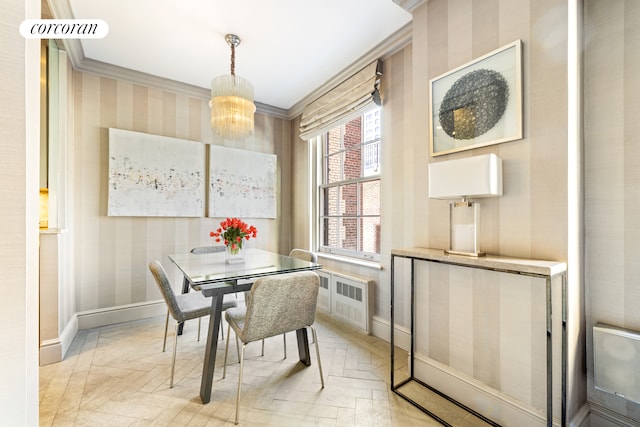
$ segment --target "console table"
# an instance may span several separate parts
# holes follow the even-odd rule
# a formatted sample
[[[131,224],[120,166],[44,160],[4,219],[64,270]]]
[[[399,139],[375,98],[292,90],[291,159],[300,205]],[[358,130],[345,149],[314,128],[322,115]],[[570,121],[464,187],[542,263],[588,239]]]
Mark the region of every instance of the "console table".
[[[409,382],[413,381],[442,395],[454,403],[482,418],[491,424],[497,425],[471,409],[438,391],[414,376],[415,354],[415,265],[416,261],[423,261],[457,266],[475,269],[480,269],[512,274],[530,276],[545,279],[546,287],[546,369],[547,378],[546,405],[547,426],[551,427],[553,423],[552,340],[552,280],[560,276],[562,289],[562,301],[561,322],[562,326],[561,381],[561,425],[566,426],[566,391],[567,339],[566,323],[567,315],[567,267],[565,262],[534,260],[496,256],[471,257],[446,254],[442,249],[414,248],[392,249],[391,254],[391,346],[391,387],[393,392],[444,424],[449,425],[398,389]],[[394,341],[395,317],[394,304],[395,274],[394,270],[396,258],[410,259],[410,348],[409,353],[410,361],[409,374],[408,378],[396,384],[394,378]]]

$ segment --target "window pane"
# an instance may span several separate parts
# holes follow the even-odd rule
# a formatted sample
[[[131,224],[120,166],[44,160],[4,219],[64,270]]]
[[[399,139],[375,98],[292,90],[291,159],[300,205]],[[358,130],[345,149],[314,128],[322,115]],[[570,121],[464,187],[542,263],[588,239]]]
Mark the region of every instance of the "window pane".
[[[342,218],[340,221],[341,226],[340,229],[340,239],[339,248],[348,250],[357,251],[358,249],[358,241],[357,218]]]
[[[323,194],[323,201],[324,205],[323,210],[323,216],[338,216],[338,187],[330,187],[324,189]]]
[[[331,247],[337,247],[339,239],[338,224],[338,218],[325,218],[323,224],[323,240],[321,245]]]
[[[343,161],[343,152],[338,152],[327,157],[325,176],[326,176],[326,183],[331,183],[336,182],[343,181],[342,165]]]
[[[354,148],[349,149],[345,152],[344,167],[344,180],[348,180],[357,179],[362,176],[361,155],[361,149],[360,144]]]
[[[340,210],[339,214],[343,216],[356,216],[358,213],[358,203],[357,184],[353,184],[345,185],[340,187]]]
[[[361,248],[362,252],[376,253],[380,253],[380,217],[368,217],[360,219]]]
[[[376,142],[367,144],[363,146],[363,177],[380,174],[380,162],[379,143],[377,140]]]
[[[364,141],[366,142],[382,138],[381,137],[380,122],[380,109],[376,109],[372,111],[364,114],[364,133]]]
[[[337,127],[327,132],[327,142],[326,147],[325,154],[330,154],[342,150],[342,140],[341,127]]]
[[[362,118],[358,117],[344,124],[344,141],[343,141],[345,149],[351,148],[358,147],[362,144],[362,136],[361,119]]]
[[[380,181],[378,180],[361,183],[361,201],[362,215],[380,215]]]
[[[375,109],[327,132],[323,140],[323,177],[321,190],[321,246],[337,250],[337,253],[361,253],[374,254],[380,251],[380,182],[381,154],[380,109]]]

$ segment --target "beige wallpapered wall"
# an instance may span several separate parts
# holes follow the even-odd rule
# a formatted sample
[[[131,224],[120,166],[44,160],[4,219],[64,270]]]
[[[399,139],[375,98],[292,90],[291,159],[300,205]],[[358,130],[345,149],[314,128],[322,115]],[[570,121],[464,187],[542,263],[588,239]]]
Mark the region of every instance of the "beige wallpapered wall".
[[[135,131],[212,143],[213,137],[210,129],[208,100],[191,97],[74,70],[74,139],[75,149],[74,212],[76,311],[80,312],[154,300],[161,298],[146,265],[152,260],[160,259],[177,287],[181,282],[181,277],[168,259],[167,254],[189,251],[192,247],[213,244],[208,232],[218,227],[219,218],[106,217],[108,170],[108,128],[112,127]],[[255,135],[242,142],[215,142],[231,147],[276,154],[278,158],[279,203],[277,219],[246,219],[259,229],[259,238],[250,242],[256,247],[286,253],[290,250],[290,229],[287,225],[290,221],[290,121],[257,114]]]
[[[597,322],[640,331],[640,163],[640,48],[640,2],[633,0],[585,0],[584,106],[586,259],[585,264],[587,319],[586,329],[589,393],[589,400],[632,418],[640,422],[640,406],[593,388],[593,351],[592,326]]]
[[[413,44],[385,59],[383,133],[382,271],[325,261],[330,267],[373,278],[376,282],[375,315],[383,320],[389,317],[389,260],[392,247],[418,246],[447,247],[447,203],[427,199],[428,131],[428,80],[516,39],[523,39],[525,137],[521,140],[448,156],[454,158],[493,152],[504,160],[505,196],[482,203],[483,247],[487,252],[523,257],[559,260],[567,259],[567,126],[566,2],[559,0],[489,0],[481,2],[450,2],[433,0],[414,12]],[[209,139],[207,101],[74,71],[75,117],[75,275],[78,311],[148,300],[159,297],[146,271],[147,261],[209,241],[206,234],[216,222],[210,219],[106,218],[106,129],[110,126],[189,139]],[[586,1],[587,29],[597,22],[597,33],[605,42],[592,42],[590,33],[585,34],[585,133],[587,330],[572,334],[583,337],[573,343],[571,372],[578,377],[570,395],[580,403],[580,374],[584,357],[590,361],[590,326],[598,320],[638,329],[637,294],[632,278],[637,277],[638,231],[633,213],[637,210],[637,145],[636,61],[631,53],[637,51],[638,8],[633,0],[613,2]],[[297,122],[256,115],[256,138],[237,148],[276,153],[279,157],[281,189],[280,221],[256,221],[259,228],[270,231],[255,243],[264,248],[286,252],[292,247],[309,245],[308,221],[304,214],[308,209],[308,147],[297,140]],[[612,400],[589,389],[590,397],[628,416],[637,416],[637,409],[616,398]],[[501,305],[509,300],[499,288],[485,295],[468,294],[470,306],[479,308],[496,298]],[[452,306],[460,302],[460,296],[447,290],[439,295]],[[571,309],[582,310],[579,292]],[[581,339],[587,339],[587,356],[581,353]],[[621,33],[620,21],[627,24]],[[292,180],[284,179],[293,170]]]
[[[39,0],[3,2],[0,20],[2,47],[0,54],[0,91],[2,98],[0,114],[0,192],[2,199],[0,206],[0,235],[0,256],[2,260],[2,278],[0,285],[3,294],[0,304],[0,319],[4,327],[2,334],[5,343],[0,351],[0,357],[3,362],[0,369],[3,385],[0,390],[3,423],[15,425],[36,425],[38,421],[38,284],[38,218],[40,93],[40,40],[26,40],[20,35],[19,26],[24,20],[38,18],[40,14]]]
[[[567,99],[567,5],[565,0],[489,0],[480,2],[432,0],[414,11],[412,44],[384,60],[383,80],[382,239],[381,272],[329,261],[330,268],[349,270],[376,279],[375,316],[389,320],[390,250],[398,247],[419,246],[448,248],[448,202],[428,199],[427,167],[430,162],[495,152],[504,161],[504,197],[481,201],[481,248],[489,253],[518,257],[566,261],[568,256]],[[492,281],[484,277],[466,277],[473,285],[431,287],[425,297],[431,318],[422,320],[423,331],[421,351],[534,407],[544,408],[545,401],[544,350],[544,283],[519,283],[504,276]],[[517,39],[523,42],[524,139],[432,159],[428,154],[429,80]],[[584,401],[583,346],[577,341],[570,344],[570,397],[576,404],[568,409],[571,417]],[[396,284],[404,283],[396,293],[396,320],[401,325],[408,325],[408,268],[401,266],[396,271]],[[435,275],[452,285],[465,274],[457,271],[437,272],[427,267],[421,267],[428,277]],[[571,308],[579,320],[583,316],[580,283],[576,283]],[[580,337],[581,324],[572,322],[570,337]],[[472,334],[465,340],[459,335],[462,330]],[[559,398],[556,391],[556,415],[559,416]],[[554,361],[557,373],[559,368],[559,354]],[[515,353],[509,348],[518,343]],[[294,170],[297,179],[305,179]],[[476,338],[484,334],[488,341]],[[427,282],[418,285],[428,289]],[[556,378],[554,389],[560,389]]]

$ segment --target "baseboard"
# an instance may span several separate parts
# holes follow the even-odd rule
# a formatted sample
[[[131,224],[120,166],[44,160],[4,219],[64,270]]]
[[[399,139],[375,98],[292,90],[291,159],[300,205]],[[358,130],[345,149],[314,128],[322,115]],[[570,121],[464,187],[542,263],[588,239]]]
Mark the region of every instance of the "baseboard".
[[[131,304],[81,312],[77,314],[78,324],[78,329],[81,330],[120,323],[129,321],[138,320],[158,316],[165,314],[167,309],[164,300],[158,300],[141,303]]]
[[[74,314],[71,319],[65,327],[60,335],[62,346],[62,358],[64,359],[78,331],[78,317]]]
[[[43,366],[59,362],[63,360],[73,341],[78,330],[78,320],[75,314],[64,329],[58,338],[43,341],[40,345],[39,354],[39,365]]]
[[[373,316],[371,323],[372,335],[388,342],[390,342],[390,322],[385,319],[378,316]],[[410,348],[411,336],[409,330],[400,326],[396,325],[394,332],[394,345],[408,352]]]
[[[580,408],[571,420],[569,420],[568,425],[570,427],[589,427],[589,415],[590,411],[589,404],[585,402]]]
[[[631,419],[625,416],[593,402],[589,402],[590,412],[588,417],[589,421],[585,426],[592,427],[636,427],[640,426],[640,422]]]
[[[39,354],[39,365],[43,366],[59,362],[63,360],[62,351],[62,344],[60,338],[54,338],[56,339],[45,340],[40,343]]]
[[[415,376],[431,386],[492,420],[504,426],[539,427],[546,425],[546,413],[510,397],[476,380],[433,360],[416,355],[414,359],[414,372]],[[553,424],[559,426],[561,420],[554,418]]]

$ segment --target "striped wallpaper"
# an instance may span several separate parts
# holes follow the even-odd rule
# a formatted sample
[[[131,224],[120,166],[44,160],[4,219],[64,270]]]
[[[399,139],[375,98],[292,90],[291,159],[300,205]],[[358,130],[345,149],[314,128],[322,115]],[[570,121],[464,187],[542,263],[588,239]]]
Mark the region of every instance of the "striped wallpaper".
[[[428,200],[426,174],[430,159],[428,152],[429,79],[515,40],[523,40],[524,139],[445,157],[450,159],[493,152],[503,159],[505,196],[482,202],[481,245],[486,252],[521,257],[566,261],[568,252],[567,161],[567,5],[565,0],[430,0],[414,11],[412,44],[385,58],[383,84],[382,271],[328,260],[326,266],[375,279],[375,317],[389,319],[390,250],[397,247],[422,246],[441,248],[448,247],[448,209],[445,201]],[[580,321],[570,323],[570,417],[584,404],[584,363],[591,370],[591,325],[599,320],[640,330],[640,295],[637,284],[640,252],[638,186],[640,169],[638,103],[639,93],[640,2],[633,0],[585,0],[584,144],[585,150],[586,328]],[[75,71],[74,76],[74,244],[77,312],[160,298],[146,268],[147,261],[157,258],[168,264],[165,254],[207,243],[214,219],[106,218],[107,147],[106,128],[113,127],[213,143],[208,126],[207,100]],[[538,284],[529,279],[485,273],[473,278],[463,269],[422,267],[422,296],[428,305],[425,334],[419,351],[534,407],[544,407],[540,335],[541,297]],[[278,154],[280,186],[279,219],[255,221],[262,233],[255,245],[285,253],[292,247],[309,246],[309,145],[297,141],[297,122],[256,114],[256,136],[235,147]],[[589,399],[639,420],[640,410],[596,391],[588,384]],[[570,309],[584,320],[581,284],[570,290]],[[181,279],[176,271],[169,271],[175,281]]]
[[[489,253],[526,258],[566,261],[568,252],[567,151],[567,6],[564,0],[528,0],[429,1],[414,13],[412,114],[414,155],[413,209],[400,217],[404,222],[413,223],[414,246],[448,248],[448,201],[428,200],[427,163],[495,152],[503,161],[504,195],[500,198],[480,200],[480,248]],[[511,275],[422,263],[418,277],[418,352],[448,367],[457,375],[468,376],[515,399],[531,409],[546,412],[545,302],[544,281]],[[524,138],[520,140],[430,159],[428,152],[429,80],[517,39],[522,40]],[[554,416],[560,417],[560,376],[554,377]],[[570,372],[580,369],[581,350],[571,350]],[[555,373],[559,373],[560,353],[554,352]],[[575,293],[572,309],[580,310],[579,293]],[[497,420],[508,426],[514,423],[496,413]],[[491,416],[495,408],[480,408]],[[581,384],[569,384],[569,393]],[[574,331],[579,331],[580,324],[570,324]],[[578,407],[569,407],[570,417]],[[558,333],[553,337],[559,350]]]
[[[448,202],[428,199],[427,167],[429,162],[493,153],[504,159],[504,197],[481,200],[481,248],[490,253],[527,258],[566,261],[568,252],[567,197],[567,5],[565,0],[429,0],[413,12],[412,44],[384,59],[382,130],[383,134],[381,263],[384,270],[378,272],[361,267],[341,266],[376,280],[375,315],[389,320],[390,251],[394,248],[417,246],[448,248]],[[498,390],[530,407],[544,411],[546,406],[544,284],[532,279],[497,273],[471,272],[462,268],[423,265],[419,268],[418,343],[420,354]],[[517,39],[523,42],[524,139],[431,159],[428,146],[429,80]],[[400,328],[408,326],[407,266],[396,266],[396,319]],[[585,351],[577,345],[570,349],[570,371],[575,380],[569,384],[570,394],[583,404],[584,375],[581,371]],[[573,309],[579,318],[583,314],[580,290],[574,293]],[[556,416],[559,416],[559,375],[554,380]],[[579,336],[581,324],[571,323],[572,334]],[[554,362],[559,373],[559,359],[557,354]],[[579,408],[569,407],[570,416]],[[332,268],[340,268],[341,264],[332,262]]]
[[[593,385],[593,361],[592,326],[598,322],[640,331],[640,78],[640,2],[633,0],[585,0],[584,106],[586,261],[587,317],[586,321],[588,388],[589,400],[634,419],[640,422],[640,406],[595,389]]]
[[[214,141],[209,125],[208,99],[201,99],[79,71],[73,72],[74,111],[74,195],[73,224],[76,292],[76,311],[80,312],[160,299],[160,295],[147,267],[150,260],[159,259],[165,266],[176,287],[181,284],[181,276],[167,258],[167,254],[190,250],[191,247],[212,244],[209,231],[218,225],[219,219],[208,218],[106,217],[108,169],[108,128],[112,127],[146,133],[226,145],[238,148],[274,154],[278,156],[279,204],[277,220],[250,220],[259,230],[260,237],[251,243],[260,248],[289,253],[290,231],[285,225],[290,222],[290,122],[256,113],[256,131],[254,136],[240,142]]]

